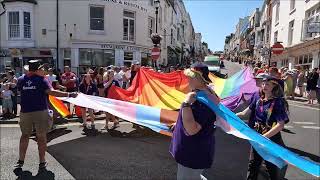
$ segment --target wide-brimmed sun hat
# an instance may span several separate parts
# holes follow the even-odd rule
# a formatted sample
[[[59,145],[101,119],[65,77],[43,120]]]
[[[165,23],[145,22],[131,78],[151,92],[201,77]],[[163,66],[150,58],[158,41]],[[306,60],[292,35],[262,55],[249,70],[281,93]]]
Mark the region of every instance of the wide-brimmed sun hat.
[[[212,83],[212,82],[209,77],[209,71],[208,66],[202,63],[199,62],[194,64],[189,68],[184,70],[184,74],[189,77],[194,78],[195,78],[197,74],[203,79],[203,81],[209,84]]]

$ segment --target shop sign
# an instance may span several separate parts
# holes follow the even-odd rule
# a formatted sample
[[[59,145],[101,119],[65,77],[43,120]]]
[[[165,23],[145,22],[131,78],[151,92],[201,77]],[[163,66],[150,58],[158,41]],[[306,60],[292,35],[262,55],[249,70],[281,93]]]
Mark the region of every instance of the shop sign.
[[[134,3],[121,0],[103,0],[101,1],[110,2],[116,4],[118,4],[129,7],[134,8],[140,10],[144,12],[147,12],[147,9],[139,5]]]
[[[141,48],[132,46],[120,45],[106,44],[102,44],[101,47],[103,49],[120,49],[126,51],[138,51],[142,50]]]
[[[10,50],[6,49],[0,49],[0,57],[11,57],[11,53]]]

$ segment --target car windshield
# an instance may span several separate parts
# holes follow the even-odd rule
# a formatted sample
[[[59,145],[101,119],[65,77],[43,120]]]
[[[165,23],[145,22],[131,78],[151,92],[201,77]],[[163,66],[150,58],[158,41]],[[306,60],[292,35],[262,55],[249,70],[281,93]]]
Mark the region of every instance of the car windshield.
[[[220,66],[219,61],[204,61],[205,64],[209,66],[219,66],[219,64]]]

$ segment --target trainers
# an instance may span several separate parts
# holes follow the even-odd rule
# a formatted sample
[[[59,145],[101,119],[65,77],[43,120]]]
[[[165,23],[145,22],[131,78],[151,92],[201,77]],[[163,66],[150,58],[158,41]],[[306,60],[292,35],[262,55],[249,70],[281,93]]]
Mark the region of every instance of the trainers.
[[[81,131],[86,132],[89,130],[86,124],[85,126],[84,124],[83,128],[84,129]]]
[[[94,130],[95,130],[95,124],[91,124],[91,129]]]
[[[46,168],[48,164],[47,162],[41,162],[43,163],[39,163],[39,171],[46,169]]]
[[[24,164],[24,161],[20,160],[18,160],[16,164],[15,163],[14,168],[22,168]]]

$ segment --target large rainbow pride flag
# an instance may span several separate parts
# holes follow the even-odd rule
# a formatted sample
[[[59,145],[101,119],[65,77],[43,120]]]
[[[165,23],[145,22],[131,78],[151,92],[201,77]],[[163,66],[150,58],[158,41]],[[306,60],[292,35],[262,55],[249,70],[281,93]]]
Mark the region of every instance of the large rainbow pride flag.
[[[189,92],[188,81],[187,77],[183,73],[183,71],[177,71],[170,73],[160,73],[156,72],[151,69],[141,68],[134,79],[131,86],[127,90],[114,86],[110,90],[108,94],[109,98],[156,107],[169,110],[175,110],[179,109],[181,104],[185,98],[186,93]],[[240,71],[234,75],[227,79],[219,78],[210,73],[210,78],[213,83],[214,89],[218,96],[222,99],[222,103],[231,109],[235,109],[239,104],[242,98],[248,99],[253,93],[257,91],[257,88],[251,72],[249,68]]]
[[[250,128],[231,111],[222,104],[215,104],[206,93],[202,91],[197,93],[197,99],[212,109],[218,116],[215,125],[221,128],[222,130],[239,138],[247,139],[262,157],[266,160],[276,165],[280,168],[284,166],[288,163],[293,165],[308,173],[318,177],[320,176],[320,167],[319,163],[308,160],[274,143],[268,139],[262,136]],[[177,119],[178,112],[138,104],[94,96],[90,96],[82,94],[79,94],[77,98],[59,98],[76,105],[107,112],[133,123],[147,127],[157,132],[167,135],[171,135],[170,127]]]

